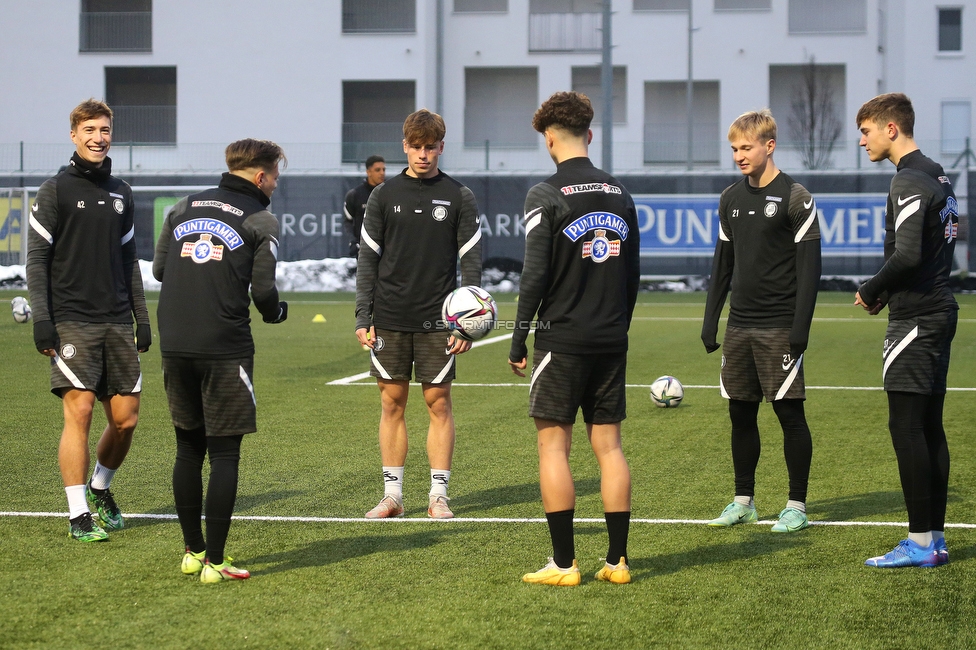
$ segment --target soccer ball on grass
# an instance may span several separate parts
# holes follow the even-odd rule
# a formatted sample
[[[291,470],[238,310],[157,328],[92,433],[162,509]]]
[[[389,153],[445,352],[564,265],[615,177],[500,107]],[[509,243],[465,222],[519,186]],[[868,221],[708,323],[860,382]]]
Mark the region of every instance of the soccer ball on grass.
[[[32,312],[30,307],[26,299],[20,296],[17,296],[11,300],[12,315],[14,320],[19,323],[25,323],[30,320]]]
[[[474,286],[464,286],[453,291],[445,299],[442,308],[442,319],[451,334],[461,339],[473,341],[483,338],[494,328],[497,320],[497,306],[491,295],[482,288]]]
[[[665,375],[657,379],[651,384],[650,391],[650,396],[655,405],[662,408],[668,408],[677,407],[681,402],[683,398],[683,387],[679,380],[672,376]]]

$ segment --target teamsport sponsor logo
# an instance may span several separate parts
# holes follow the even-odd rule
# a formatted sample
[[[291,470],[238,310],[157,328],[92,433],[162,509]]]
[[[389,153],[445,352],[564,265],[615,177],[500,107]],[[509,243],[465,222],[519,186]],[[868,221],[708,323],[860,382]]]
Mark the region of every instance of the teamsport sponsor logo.
[[[439,205],[447,206],[450,207],[452,203],[451,202],[451,201],[436,199],[432,199],[432,204]]]
[[[243,239],[234,229],[225,223],[216,219],[203,218],[189,220],[177,226],[174,230],[174,235],[178,241],[186,236],[193,234],[211,234],[221,239],[227,246],[230,250],[234,250],[243,244]]]
[[[606,183],[589,183],[566,186],[559,188],[564,195],[570,195],[579,193],[596,192],[601,192],[609,194],[621,194],[621,188],[616,186],[610,185]]]
[[[619,235],[621,240],[626,240],[629,233],[629,227],[625,220],[619,216],[611,213],[597,212],[591,212],[577,219],[563,229],[563,233],[574,243],[590,230],[601,229],[611,230]]]
[[[219,210],[233,214],[237,216],[243,216],[244,211],[232,205],[216,200],[207,200],[205,201],[193,201],[190,207],[211,207],[221,209]]]

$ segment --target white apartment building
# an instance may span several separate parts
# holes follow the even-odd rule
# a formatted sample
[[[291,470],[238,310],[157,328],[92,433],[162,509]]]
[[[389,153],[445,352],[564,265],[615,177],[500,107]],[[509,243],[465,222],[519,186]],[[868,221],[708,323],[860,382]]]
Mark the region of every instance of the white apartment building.
[[[612,0],[613,127],[612,166],[601,160],[603,145],[601,86],[603,0],[282,0],[273,3],[250,0],[35,0],[3,3],[4,33],[0,46],[6,100],[0,106],[0,174],[50,173],[67,159],[68,111],[85,97],[105,98],[116,112],[115,169],[139,173],[219,171],[225,143],[244,137],[271,138],[286,147],[290,173],[354,173],[364,156],[378,151],[397,161],[402,118],[420,106],[441,111],[448,127],[444,169],[511,173],[551,169],[551,163],[529,121],[538,104],[556,90],[576,89],[588,93],[596,106],[592,158],[617,173],[731,169],[725,134],[729,122],[746,110],[770,106],[780,125],[778,163],[785,169],[873,167],[858,149],[854,115],[862,102],[881,92],[903,91],[913,98],[917,114],[916,136],[924,152],[950,167],[962,156],[973,126],[972,104],[976,93],[976,0]],[[799,126],[812,107],[819,131]],[[692,103],[687,111],[690,68]]]

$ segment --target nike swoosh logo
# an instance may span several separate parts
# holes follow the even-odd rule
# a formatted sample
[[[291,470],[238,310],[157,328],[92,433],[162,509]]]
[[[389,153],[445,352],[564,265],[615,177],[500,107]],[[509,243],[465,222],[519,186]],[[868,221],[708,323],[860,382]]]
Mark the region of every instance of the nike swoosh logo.
[[[789,371],[792,367],[794,364],[795,360],[790,359],[789,363],[783,363],[782,366],[782,370],[785,371]]]
[[[805,207],[803,208],[809,210],[813,204],[813,199],[811,198],[809,202],[804,202],[803,206]]]
[[[920,197],[920,194],[916,194],[906,198],[902,198],[900,196],[897,201],[898,205],[901,206],[910,201],[919,197]]]

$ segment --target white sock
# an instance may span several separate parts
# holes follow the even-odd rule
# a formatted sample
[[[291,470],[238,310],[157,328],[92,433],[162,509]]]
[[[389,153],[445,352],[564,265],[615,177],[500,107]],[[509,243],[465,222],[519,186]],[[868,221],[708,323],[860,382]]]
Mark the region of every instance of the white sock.
[[[754,498],[747,496],[736,495],[734,498],[734,502],[745,506],[754,507]]]
[[[402,502],[403,486],[404,467],[383,466],[384,490],[384,495],[393,497]]]
[[[451,472],[450,470],[434,469],[430,469],[431,477],[431,486],[429,494],[430,497],[440,496],[447,497],[447,490]]]
[[[944,539],[944,531],[938,531],[932,530],[934,531],[930,531],[932,535],[933,541],[938,541]]]
[[[927,547],[933,543],[933,536],[931,531],[921,533],[913,533],[909,532],[908,539],[923,547]]]
[[[83,484],[65,487],[69,510],[69,519],[75,518],[89,512],[89,509],[86,498],[86,486]]]
[[[96,461],[96,465],[90,482],[92,488],[98,490],[104,490],[109,488],[111,481],[117,470],[107,468]]]
[[[805,504],[804,502],[792,500],[788,500],[785,508],[792,508],[796,509],[805,514],[806,513]]]

